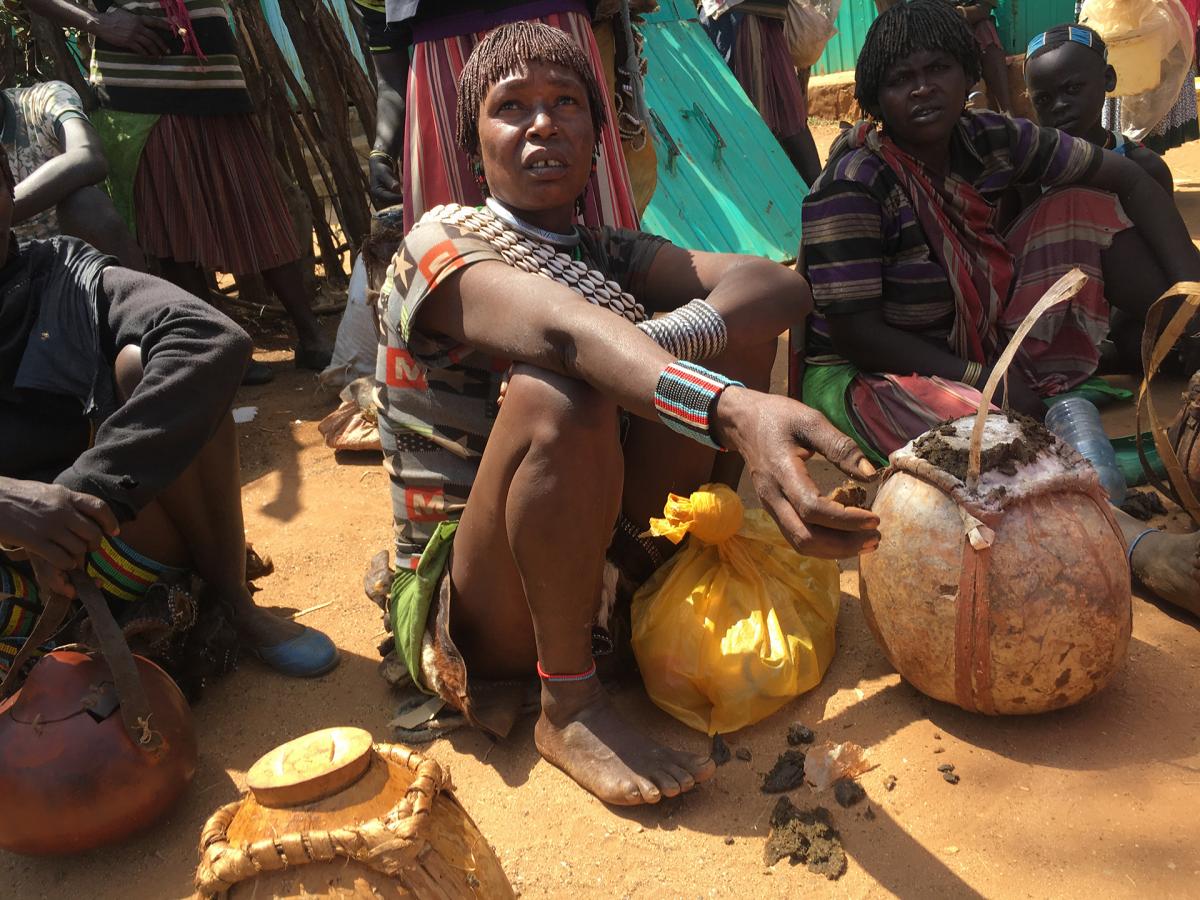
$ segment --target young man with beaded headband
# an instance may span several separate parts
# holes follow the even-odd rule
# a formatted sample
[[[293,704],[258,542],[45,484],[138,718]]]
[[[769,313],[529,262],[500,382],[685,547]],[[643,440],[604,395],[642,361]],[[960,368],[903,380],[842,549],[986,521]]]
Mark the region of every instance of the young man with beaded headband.
[[[464,69],[459,96],[460,143],[481,165],[490,200],[483,208],[439,207],[426,214],[397,252],[379,363],[381,432],[392,485],[399,558],[390,611],[398,649],[419,684],[460,708],[472,724],[505,735],[535,672],[541,676],[541,713],[534,736],[541,754],[607,803],[637,804],[679,794],[714,774],[712,760],[658,746],[623,723],[595,678],[594,649],[605,645],[598,623],[607,550],[637,584],[666,551],[638,537],[671,491],[685,493],[748,464],[759,494],[795,547],[818,556],[850,556],[877,544],[876,517],[820,498],[802,462],[817,451],[857,478],[873,473],[852,444],[819,415],[796,402],[743,387],[766,389],[778,333],[802,321],[811,304],[805,283],[794,272],[761,259],[687,252],[647,233],[572,227],[575,200],[587,183],[602,114],[597,86],[581,50],[562,32],[540,24],[518,23],[497,28],[478,45]]]

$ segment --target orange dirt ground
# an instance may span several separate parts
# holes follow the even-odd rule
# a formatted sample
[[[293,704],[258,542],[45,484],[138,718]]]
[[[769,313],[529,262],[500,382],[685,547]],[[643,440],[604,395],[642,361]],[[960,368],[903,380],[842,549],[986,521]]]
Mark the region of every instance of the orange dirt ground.
[[[732,749],[751,749],[752,761],[731,760],[713,781],[681,799],[631,811],[610,809],[589,797],[535,754],[530,720],[496,747],[481,735],[461,730],[425,750],[452,771],[460,799],[493,845],[514,885],[523,897],[789,897],[813,893],[841,897],[1180,897],[1200,895],[1200,716],[1200,623],[1135,597],[1133,639],[1125,668],[1103,695],[1079,707],[1037,718],[986,719],[925,698],[899,679],[869,634],[858,603],[852,562],[845,567],[838,654],[822,685],[769,719],[728,739]],[[377,673],[380,613],[362,594],[362,575],[372,554],[389,544],[390,522],[386,477],[375,456],[337,462],[318,434],[316,424],[335,402],[281,350],[263,350],[258,357],[274,364],[279,376],[271,386],[242,389],[237,403],[261,408],[257,421],[240,427],[248,535],[277,565],[256,598],[284,615],[328,602],[300,620],[329,632],[345,654],[340,669],[316,681],[285,680],[252,661],[208,690],[195,711],[200,740],[200,768],[183,804],[164,822],[124,846],[72,859],[24,859],[0,853],[0,896],[16,898],[174,898],[189,895],[201,823],[215,808],[238,797],[250,764],[271,747],[312,729],[355,724],[386,742],[396,700]],[[831,812],[850,860],[847,874],[835,883],[786,863],[764,868],[763,850],[773,798],[759,792],[760,779],[786,745],[785,732],[794,720],[808,724],[820,740],[853,741],[869,749],[875,768],[860,779],[869,800],[848,810],[803,786],[789,795],[798,806],[824,805]],[[702,751],[709,742],[655,709],[640,690],[626,689],[617,702],[630,720],[660,740]],[[1169,155],[1179,186],[1177,199],[1200,237],[1200,144]],[[1105,414],[1115,432],[1133,430],[1128,407]],[[944,762],[954,763],[962,782],[952,787],[936,770]],[[1180,385],[1163,383],[1159,401],[1173,409]],[[817,126],[818,144],[825,149],[835,132],[831,126]],[[818,464],[824,488],[839,480]]]

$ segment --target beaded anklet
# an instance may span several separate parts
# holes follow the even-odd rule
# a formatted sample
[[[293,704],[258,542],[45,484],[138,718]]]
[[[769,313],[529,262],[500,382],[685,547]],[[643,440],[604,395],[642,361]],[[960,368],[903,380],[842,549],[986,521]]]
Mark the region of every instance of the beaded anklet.
[[[729,386],[744,387],[743,383],[728,378],[689,361],[680,360],[666,366],[660,375],[655,389],[654,404],[661,421],[670,428],[716,450],[724,450],[711,435],[711,414],[720,394]]]
[[[555,683],[578,682],[588,680],[596,675],[597,669],[594,659],[590,666],[586,671],[576,674],[551,674],[546,672],[543,668],[539,660],[536,665],[538,675],[543,680],[550,683]]]

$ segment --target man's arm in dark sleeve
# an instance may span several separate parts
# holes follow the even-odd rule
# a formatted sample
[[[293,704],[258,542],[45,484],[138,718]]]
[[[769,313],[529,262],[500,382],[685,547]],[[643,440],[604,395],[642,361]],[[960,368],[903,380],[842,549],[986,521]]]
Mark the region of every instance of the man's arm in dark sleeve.
[[[140,346],[144,375],[128,400],[97,429],[94,445],[55,481],[76,491],[92,494],[106,501],[121,520],[128,521],[188,467],[228,413],[253,347],[249,337],[236,323],[196,297],[163,280],[116,266],[104,270],[100,305],[102,344],[110,360],[125,346]]]

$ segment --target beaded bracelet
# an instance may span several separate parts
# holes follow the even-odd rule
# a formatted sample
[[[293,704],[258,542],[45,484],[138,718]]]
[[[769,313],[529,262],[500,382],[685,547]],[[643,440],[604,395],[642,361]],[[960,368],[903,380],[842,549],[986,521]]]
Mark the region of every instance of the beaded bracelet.
[[[666,426],[707,446],[724,451],[711,435],[711,415],[721,393],[729,386],[744,387],[743,383],[729,379],[689,361],[681,360],[667,365],[658,378],[654,396],[654,404],[661,420]]]

